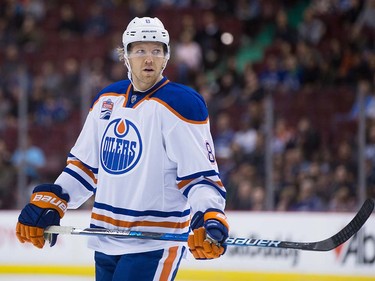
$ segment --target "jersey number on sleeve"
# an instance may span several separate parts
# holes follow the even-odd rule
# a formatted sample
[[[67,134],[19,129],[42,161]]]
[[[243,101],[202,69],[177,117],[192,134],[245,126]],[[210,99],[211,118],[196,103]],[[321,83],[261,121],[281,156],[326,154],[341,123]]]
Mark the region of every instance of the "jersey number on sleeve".
[[[208,158],[211,163],[214,163],[215,161],[215,157],[213,153],[212,149],[209,143],[206,140],[206,148],[208,152]]]

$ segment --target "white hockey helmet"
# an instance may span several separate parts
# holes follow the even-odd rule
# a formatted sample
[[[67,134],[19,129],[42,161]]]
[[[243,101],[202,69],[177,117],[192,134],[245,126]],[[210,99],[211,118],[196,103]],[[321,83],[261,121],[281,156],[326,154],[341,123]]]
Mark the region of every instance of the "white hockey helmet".
[[[169,59],[170,54],[169,39],[169,33],[164,27],[163,23],[157,18],[145,17],[140,18],[136,16],[128,25],[122,36],[122,40],[124,48],[125,56],[127,56],[128,48],[129,44],[136,42],[159,42],[164,44],[166,48],[166,59]]]

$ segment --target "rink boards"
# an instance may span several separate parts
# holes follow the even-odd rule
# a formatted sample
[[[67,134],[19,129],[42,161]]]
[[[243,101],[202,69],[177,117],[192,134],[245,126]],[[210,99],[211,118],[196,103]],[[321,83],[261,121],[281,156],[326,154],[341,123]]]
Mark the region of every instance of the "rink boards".
[[[328,252],[316,252],[248,247],[228,247],[227,252],[221,259],[209,261],[195,261],[190,254],[182,263],[177,279],[181,281],[202,280],[228,281],[232,280],[293,281],[302,280],[306,281],[351,280],[375,280],[375,218],[373,214],[361,232],[348,241],[343,246]],[[0,280],[4,280],[4,274],[35,274],[42,275],[53,274],[75,276],[94,276],[92,251],[86,248],[86,237],[78,236],[64,236],[60,235],[56,246],[52,248],[46,247],[41,250],[28,245],[19,244],[14,234],[15,225],[19,211],[1,211],[0,216]],[[343,228],[355,215],[351,213],[302,213],[228,212],[228,218],[231,226],[230,237],[247,237],[278,240],[297,241],[313,241],[325,239]],[[60,224],[84,227],[89,225],[90,212],[84,211],[69,211]]]

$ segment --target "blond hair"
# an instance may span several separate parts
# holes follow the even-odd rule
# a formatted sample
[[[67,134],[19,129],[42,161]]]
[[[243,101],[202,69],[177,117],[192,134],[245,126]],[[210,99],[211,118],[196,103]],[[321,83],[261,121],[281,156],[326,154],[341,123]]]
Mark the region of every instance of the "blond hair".
[[[116,50],[118,57],[119,60],[123,62],[124,60],[125,62],[125,56],[124,58],[125,54],[125,49],[122,47],[117,47]]]

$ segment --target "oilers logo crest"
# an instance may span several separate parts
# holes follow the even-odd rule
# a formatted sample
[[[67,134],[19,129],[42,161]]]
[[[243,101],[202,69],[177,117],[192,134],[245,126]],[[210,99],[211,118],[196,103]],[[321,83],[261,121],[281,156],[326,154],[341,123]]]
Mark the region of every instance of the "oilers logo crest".
[[[100,119],[104,119],[109,120],[110,117],[113,109],[114,103],[110,100],[112,99],[108,99],[108,100],[103,101],[100,114]]]
[[[125,174],[134,168],[140,160],[142,153],[142,140],[139,131],[135,125],[135,124],[128,120],[119,119],[114,120],[109,123],[104,133],[101,141],[100,158],[101,165],[105,171],[111,174]]]

